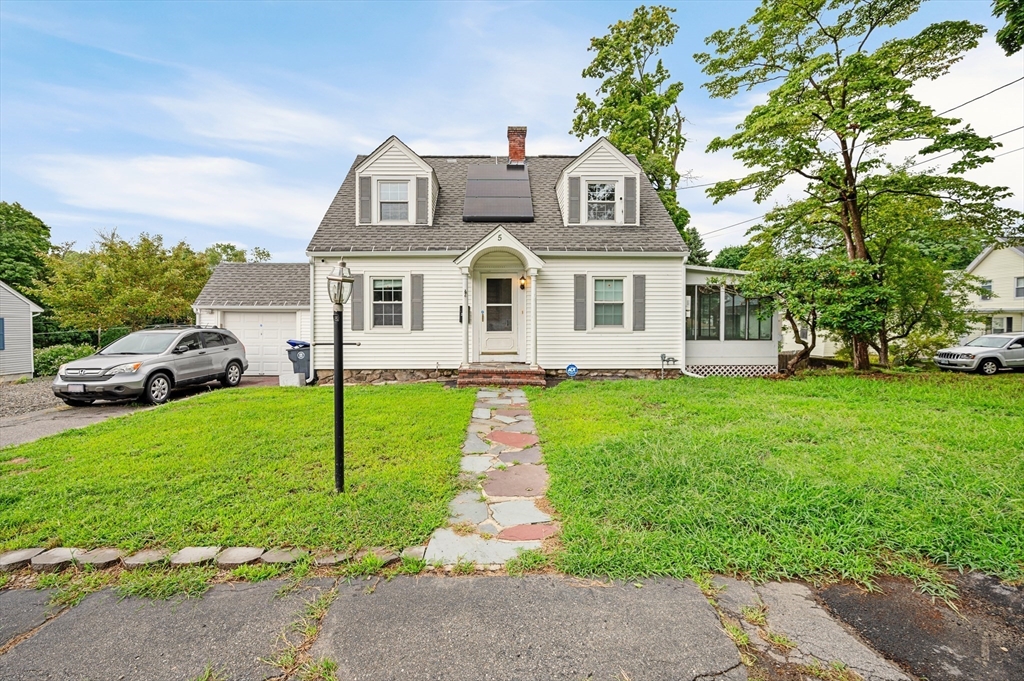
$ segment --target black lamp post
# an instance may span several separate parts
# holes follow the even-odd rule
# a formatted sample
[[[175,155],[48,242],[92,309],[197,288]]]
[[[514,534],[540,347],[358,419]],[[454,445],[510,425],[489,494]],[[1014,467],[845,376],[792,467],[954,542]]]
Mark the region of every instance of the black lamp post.
[[[348,302],[352,292],[353,278],[348,267],[343,261],[340,266],[333,268],[327,277],[329,295],[333,303],[334,339],[334,418],[335,440],[335,491],[341,494],[344,490],[344,398],[343,375],[343,305]]]

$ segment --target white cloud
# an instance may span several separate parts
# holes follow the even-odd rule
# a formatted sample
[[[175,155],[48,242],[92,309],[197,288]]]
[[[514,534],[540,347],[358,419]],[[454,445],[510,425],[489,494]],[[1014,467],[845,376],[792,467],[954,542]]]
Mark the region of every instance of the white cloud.
[[[149,156],[123,158],[81,155],[52,155],[33,158],[29,171],[36,180],[57,194],[62,203],[79,208],[144,216],[222,228],[241,228],[273,234],[306,238],[313,233],[325,209],[325,196],[332,196],[330,188],[290,187],[272,177],[263,166],[227,157],[193,156],[189,157]]]

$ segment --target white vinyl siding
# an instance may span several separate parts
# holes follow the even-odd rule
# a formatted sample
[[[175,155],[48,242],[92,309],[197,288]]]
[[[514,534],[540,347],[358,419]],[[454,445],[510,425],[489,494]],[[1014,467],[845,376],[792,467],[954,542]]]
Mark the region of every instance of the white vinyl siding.
[[[991,297],[987,300],[977,295],[971,295],[971,307],[981,312],[1003,312],[1016,315],[1024,314],[1024,298],[1017,297],[1017,283],[1019,278],[1024,278],[1024,255],[1010,247],[991,251],[975,268],[970,274],[991,283]]]
[[[393,146],[387,149],[370,164],[362,168],[360,175],[424,175],[423,166],[415,159],[410,157],[398,146]]]
[[[24,299],[8,290],[5,286],[0,286],[0,317],[4,317],[4,350],[0,350],[0,376],[12,380],[22,376],[31,376],[33,372],[32,329],[32,308]]]

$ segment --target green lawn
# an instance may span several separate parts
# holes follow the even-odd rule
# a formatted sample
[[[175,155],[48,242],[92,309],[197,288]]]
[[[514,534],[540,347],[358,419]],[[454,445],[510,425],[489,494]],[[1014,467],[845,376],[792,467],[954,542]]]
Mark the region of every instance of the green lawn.
[[[115,546],[129,551],[149,546],[236,545],[354,548],[365,546],[403,547],[424,542],[434,528],[448,521],[447,503],[457,491],[460,449],[474,400],[474,391],[446,390],[438,384],[346,388],[346,496],[333,495],[333,394],[330,388],[287,389],[257,388],[218,391],[24,445],[0,450],[0,550],[40,545]]]
[[[974,568],[1011,580],[1024,580],[1024,374],[992,376],[940,375],[894,377],[818,376],[786,381],[717,378],[679,381],[565,382],[553,389],[529,392],[551,478],[549,498],[561,516],[563,549],[556,557],[557,566],[571,574],[628,577],[656,574],[691,576],[707,571],[747,574],[756,578],[836,576],[868,581],[878,571],[911,574],[927,561],[952,568]]]

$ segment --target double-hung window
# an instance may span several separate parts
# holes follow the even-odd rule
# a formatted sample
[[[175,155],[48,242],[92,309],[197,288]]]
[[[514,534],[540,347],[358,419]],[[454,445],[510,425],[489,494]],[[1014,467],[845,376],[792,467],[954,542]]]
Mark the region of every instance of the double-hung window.
[[[378,186],[379,208],[380,222],[407,222],[409,218],[409,181],[379,181]]]
[[[982,282],[981,287],[983,290],[980,297],[982,301],[987,301],[992,299],[992,283],[991,279],[986,281]]]
[[[403,279],[372,279],[372,310],[374,327],[403,327]]]
[[[1024,277],[1017,277],[1015,280],[1015,298],[1024,298]]]
[[[616,222],[616,183],[612,181],[595,182],[590,181],[586,183],[586,198],[587,222]]]
[[[624,327],[624,279],[617,279],[594,279],[594,327]]]

